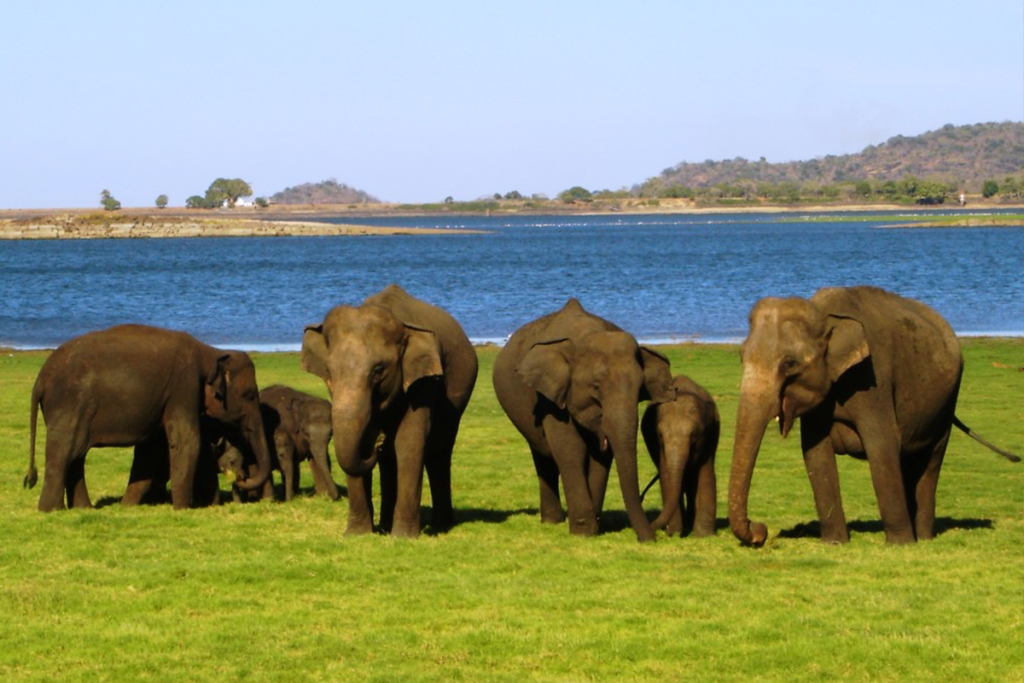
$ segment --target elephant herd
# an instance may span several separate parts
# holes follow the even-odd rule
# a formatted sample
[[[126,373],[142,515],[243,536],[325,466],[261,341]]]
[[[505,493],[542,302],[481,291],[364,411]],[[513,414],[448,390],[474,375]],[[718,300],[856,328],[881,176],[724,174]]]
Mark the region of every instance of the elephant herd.
[[[280,385],[258,389],[253,361],[243,352],[217,350],[182,332],[127,324],[77,337],[56,348],[41,368],[31,395],[29,467],[25,487],[36,485],[35,450],[38,411],[46,420],[45,473],[38,507],[45,511],[91,505],[85,479],[85,456],[92,447],[134,446],[134,458],[122,504],[130,505],[170,496],[175,508],[219,503],[218,473],[227,473],[236,500],[273,495],[271,470],[280,470],[287,500],[297,492],[299,462],[308,459],[317,492],[336,500],[341,494],[331,475],[327,443],[333,438],[337,461],[347,477],[348,533],[373,532],[372,471],[380,469],[380,513],[376,528],[397,536],[417,537],[424,471],[430,486],[433,528],[452,526],[451,457],[460,422],[477,380],[476,351],[456,319],[392,284],[357,306],[337,306],[303,333],[301,367],[325,381],[330,402]],[[728,524],[741,543],[763,545],[768,528],[748,518],[747,502],[754,465],[767,424],[776,417],[783,435],[801,418],[801,445],[825,542],[849,541],[838,483],[836,453],[867,459],[888,543],[905,543],[934,536],[936,482],[953,425],[1015,462],[1020,458],[991,446],[961,423],[954,414],[964,361],[951,326],[926,305],[874,287],[824,288],[809,299],[761,299],[750,313],[750,332],[741,349],[743,367],[728,496]],[[654,541],[656,533],[714,535],[717,499],[714,461],[720,433],[719,413],[711,395],[689,377],[672,375],[668,358],[571,299],[560,309],[524,325],[512,334],[495,359],[492,382],[499,403],[530,449],[539,484],[541,521],[567,524],[571,534],[597,534],[609,473],[614,462],[629,522],[640,541]],[[652,522],[643,511],[637,471],[637,434],[641,433],[661,479],[662,511]],[[641,420],[637,405],[649,402]]]

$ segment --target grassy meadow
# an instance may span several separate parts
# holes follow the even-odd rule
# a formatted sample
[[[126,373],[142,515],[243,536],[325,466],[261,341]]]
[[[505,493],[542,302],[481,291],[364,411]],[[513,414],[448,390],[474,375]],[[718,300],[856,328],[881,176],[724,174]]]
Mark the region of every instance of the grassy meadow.
[[[613,470],[600,537],[571,538],[565,527],[540,524],[535,476],[527,449],[494,399],[490,376],[497,349],[482,346],[480,380],[464,420],[452,467],[457,525],[443,535],[427,532],[417,541],[342,536],[348,504],[311,497],[312,477],[303,465],[303,496],[291,503],[269,502],[176,512],[168,506],[119,508],[132,456],[127,449],[94,449],[85,468],[95,508],[43,515],[35,510],[40,488],[22,489],[27,464],[29,394],[45,352],[2,352],[0,358],[0,679],[7,681],[675,681],[1022,681],[1024,673],[1024,465],[1010,463],[954,431],[940,482],[936,540],[906,547],[886,547],[866,463],[840,457],[843,497],[853,541],[845,546],[824,546],[817,540],[814,507],[795,432],[785,441],[770,429],[755,472],[750,503],[751,518],[768,523],[771,536],[764,549],[740,548],[724,521],[740,367],[736,346],[684,345],[664,348],[674,367],[706,386],[718,401],[724,424],[717,462],[719,532],[713,539],[660,538],[656,544],[639,545],[626,519]],[[1024,340],[964,340],[966,369],[958,413],[967,424],[1007,449],[1024,454]],[[297,354],[254,355],[261,384],[281,382],[325,396],[320,380],[300,370]],[[645,484],[655,470],[641,444],[641,478]],[[650,515],[658,509],[656,488],[645,504]]]

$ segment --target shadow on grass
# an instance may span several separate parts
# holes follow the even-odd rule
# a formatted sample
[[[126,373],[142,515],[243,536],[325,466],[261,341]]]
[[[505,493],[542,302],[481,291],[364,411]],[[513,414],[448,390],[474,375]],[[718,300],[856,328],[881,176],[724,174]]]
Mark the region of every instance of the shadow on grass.
[[[173,502],[169,490],[163,496],[150,492],[138,505],[169,505]],[[121,498],[116,496],[104,496],[94,503],[93,507],[99,509],[120,504]],[[309,497],[314,497],[318,495],[313,485],[306,487],[300,487],[295,496],[296,498]],[[218,492],[220,496],[219,504],[231,504],[235,502],[232,491],[222,489]],[[285,502],[283,484],[279,484],[274,487],[274,500],[278,502]],[[341,502],[347,498],[348,492],[346,486],[338,486],[339,497],[335,502]],[[245,504],[249,502],[258,502],[257,498],[250,500],[243,499],[239,504]],[[210,507],[203,505],[195,505],[192,507]]]
[[[951,530],[961,530],[994,529],[994,525],[991,519],[955,519],[948,517],[940,517],[935,520],[934,530],[936,537]],[[821,527],[819,521],[812,521],[798,524],[779,533],[780,538],[796,539],[821,537]],[[881,520],[854,520],[847,523],[848,530],[853,533],[863,533],[884,534],[884,526]]]
[[[434,526],[430,521],[433,509],[429,506],[421,506],[421,518],[422,534],[429,536],[437,536],[446,534],[453,528],[463,524],[478,522],[490,524],[501,524],[516,516],[523,515],[538,516],[540,511],[536,508],[523,508],[515,510],[505,510],[474,508],[454,508],[454,524],[450,526]]]

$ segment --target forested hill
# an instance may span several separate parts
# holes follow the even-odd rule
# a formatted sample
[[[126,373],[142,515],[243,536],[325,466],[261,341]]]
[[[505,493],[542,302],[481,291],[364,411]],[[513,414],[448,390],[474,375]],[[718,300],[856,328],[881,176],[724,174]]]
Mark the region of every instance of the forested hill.
[[[858,154],[827,156],[806,161],[770,163],[765,160],[751,161],[742,158],[698,163],[681,163],[646,181],[668,187],[674,185],[698,188],[748,181],[768,183],[829,184],[862,180],[897,181],[909,177],[947,181],[968,189],[979,189],[984,181],[1019,174],[1024,168],[1024,122],[1005,122],[959,126],[947,125],[938,130],[911,137],[898,135],[881,144],[869,146]]]
[[[351,187],[334,179],[330,179],[317,183],[307,183],[293,187],[289,187],[271,196],[270,201],[276,204],[356,204],[379,203],[378,199],[363,191]]]

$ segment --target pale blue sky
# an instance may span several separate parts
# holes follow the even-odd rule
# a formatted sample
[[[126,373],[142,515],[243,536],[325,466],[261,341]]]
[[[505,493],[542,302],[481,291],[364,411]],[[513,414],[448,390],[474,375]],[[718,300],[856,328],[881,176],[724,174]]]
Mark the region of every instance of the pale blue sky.
[[[220,176],[245,178],[258,196],[332,177],[389,201],[439,201],[448,195],[464,200],[514,190],[552,195],[576,184],[593,190],[631,186],[681,161],[763,156],[774,162],[856,152],[898,134],[916,135],[945,125],[1024,119],[1024,4],[1020,0],[804,2],[360,2],[184,2],[5,0],[0,28],[0,208],[98,206],[100,190],[108,189],[126,206],[149,206],[164,192],[176,206]]]

